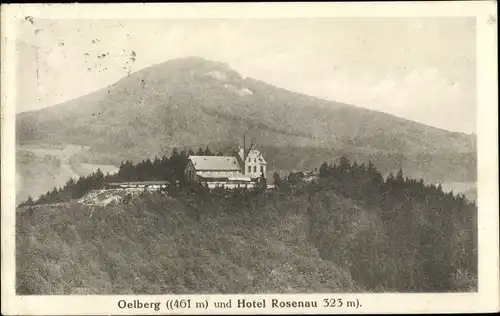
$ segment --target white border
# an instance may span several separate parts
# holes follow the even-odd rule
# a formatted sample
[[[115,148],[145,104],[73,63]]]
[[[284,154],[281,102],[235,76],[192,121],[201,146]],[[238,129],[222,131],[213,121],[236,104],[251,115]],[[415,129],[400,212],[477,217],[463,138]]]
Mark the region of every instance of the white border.
[[[304,313],[411,313],[490,312],[499,311],[499,256],[498,223],[498,126],[497,63],[496,1],[442,1],[438,2],[370,3],[288,3],[162,4],[41,4],[1,5],[1,156],[2,194],[1,205],[2,285],[1,300],[2,314],[42,315],[71,314],[89,315],[102,314],[250,314],[265,313],[269,314]],[[27,17],[56,19],[136,19],[193,18],[283,18],[306,17],[421,17],[476,16],[477,20],[478,164],[479,289],[477,293],[443,294],[366,294],[250,295],[175,295],[171,296],[149,295],[113,296],[109,295],[91,296],[16,296],[14,287],[15,277],[15,241],[14,237],[15,227],[15,133],[15,49],[16,31],[12,22]],[[200,301],[224,300],[245,298],[258,300],[265,299],[269,307],[271,298],[313,300],[340,297],[344,300],[359,299],[362,305],[360,309],[344,308],[290,309],[181,309],[170,311],[163,306],[159,312],[150,309],[140,310],[118,309],[117,302],[121,299],[165,302],[169,299],[184,298]]]

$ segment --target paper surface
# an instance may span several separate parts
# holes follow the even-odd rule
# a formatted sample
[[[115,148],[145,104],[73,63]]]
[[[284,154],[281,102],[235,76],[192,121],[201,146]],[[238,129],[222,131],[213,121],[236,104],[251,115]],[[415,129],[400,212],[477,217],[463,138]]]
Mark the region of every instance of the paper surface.
[[[499,310],[498,173],[497,19],[495,2],[462,2],[373,3],[143,4],[2,5],[2,78],[2,314],[42,315],[153,314],[241,314],[417,313],[490,312]],[[129,295],[116,295],[113,291],[92,295],[53,293],[16,294],[16,228],[27,223],[16,222],[16,205],[29,195],[38,196],[72,178],[89,172],[96,166],[113,174],[120,167],[110,158],[109,163],[88,161],[75,165],[74,155],[83,155],[100,140],[85,141],[49,151],[36,140],[16,145],[16,116],[73,100],[101,89],[112,89],[114,83],[148,67],[177,58],[189,57],[195,54],[204,54],[207,59],[223,59],[242,74],[296,92],[320,98],[353,104],[452,132],[476,136],[477,146],[478,264],[477,291],[454,293],[369,291],[342,293],[317,293],[312,289],[303,294],[292,289],[285,294],[276,294],[265,290],[257,293],[206,294],[165,294],[146,290]],[[21,149],[37,157],[57,155],[57,173],[48,188],[41,172],[23,173],[18,172]],[[310,145],[312,141],[301,133],[305,130],[299,115],[293,123],[287,115],[286,127],[297,126],[296,135],[259,134],[258,143],[274,137],[285,144]],[[258,93],[250,86],[237,87],[228,83],[224,88],[238,98],[250,98]],[[57,110],[36,118],[40,125],[58,115]],[[219,127],[199,122],[206,130],[207,139]],[[284,266],[274,268],[293,281],[295,265],[287,275]],[[211,80],[226,80],[221,73],[211,72]],[[269,169],[280,164],[264,155]],[[84,110],[84,106],[71,103],[74,111]],[[456,77],[464,79],[456,84],[445,80]],[[449,53],[449,60],[438,53],[439,49]],[[204,111],[220,111],[215,104]],[[435,141],[432,137],[426,144],[430,149]],[[154,101],[141,100],[139,105]],[[415,69],[402,69],[409,64]],[[453,40],[444,38],[453,33]],[[331,39],[333,44],[324,46]]]

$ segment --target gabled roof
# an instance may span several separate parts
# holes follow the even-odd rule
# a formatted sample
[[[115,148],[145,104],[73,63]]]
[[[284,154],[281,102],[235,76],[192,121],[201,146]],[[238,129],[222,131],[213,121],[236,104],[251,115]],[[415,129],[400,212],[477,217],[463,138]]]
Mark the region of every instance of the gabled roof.
[[[258,158],[260,163],[263,164],[267,164],[267,163],[264,158],[262,152],[261,152],[257,149],[255,147],[251,147],[247,152],[245,156],[247,158],[249,158],[250,154],[257,154],[259,158]]]
[[[236,157],[232,156],[189,156],[189,159],[192,163],[196,170],[211,170],[232,171],[240,171],[241,169],[240,165]]]

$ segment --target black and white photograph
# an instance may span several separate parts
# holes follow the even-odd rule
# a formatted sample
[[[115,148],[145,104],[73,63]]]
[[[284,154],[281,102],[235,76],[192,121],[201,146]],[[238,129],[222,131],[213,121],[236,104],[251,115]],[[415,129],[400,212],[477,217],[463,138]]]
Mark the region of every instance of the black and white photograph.
[[[480,280],[478,211],[484,208],[478,192],[498,188],[498,164],[479,182],[478,167],[484,155],[497,160],[497,146],[478,156],[481,121],[478,112],[480,96],[479,25],[496,24],[496,12],[487,24],[475,16],[416,16],[222,17],[182,17],[152,18],[111,15],[107,18],[28,14],[19,9],[10,29],[13,61],[1,79],[9,81],[12,119],[13,166],[1,166],[13,175],[12,188],[12,276],[14,296],[86,296],[92,305],[92,296],[121,296],[112,305],[116,313],[174,313],[182,308],[184,313],[220,313],[221,309],[293,307],[308,313],[320,312],[313,308],[342,307],[342,312],[362,312],[363,294],[407,294],[466,293],[478,296],[484,278]],[[160,301],[134,300],[135,295],[176,295],[242,295],[241,299]],[[497,266],[490,276],[498,276],[498,249],[490,253]],[[498,219],[498,208],[485,211],[493,222]],[[310,296],[317,293],[347,293],[353,300],[337,295]],[[285,299],[290,294],[305,294],[307,299]],[[246,299],[244,295],[256,294],[263,299]],[[494,103],[481,104],[495,113]],[[4,131],[2,127],[2,162],[4,157]],[[174,4],[164,11],[175,12]]]

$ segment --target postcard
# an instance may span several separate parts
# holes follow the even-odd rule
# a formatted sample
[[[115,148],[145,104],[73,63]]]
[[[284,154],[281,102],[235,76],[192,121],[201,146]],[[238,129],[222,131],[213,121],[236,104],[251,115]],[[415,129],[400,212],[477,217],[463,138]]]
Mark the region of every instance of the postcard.
[[[434,2],[82,4],[9,4],[1,6],[2,182],[2,315],[316,314],[441,313],[499,312],[499,286],[497,4],[492,1]]]

